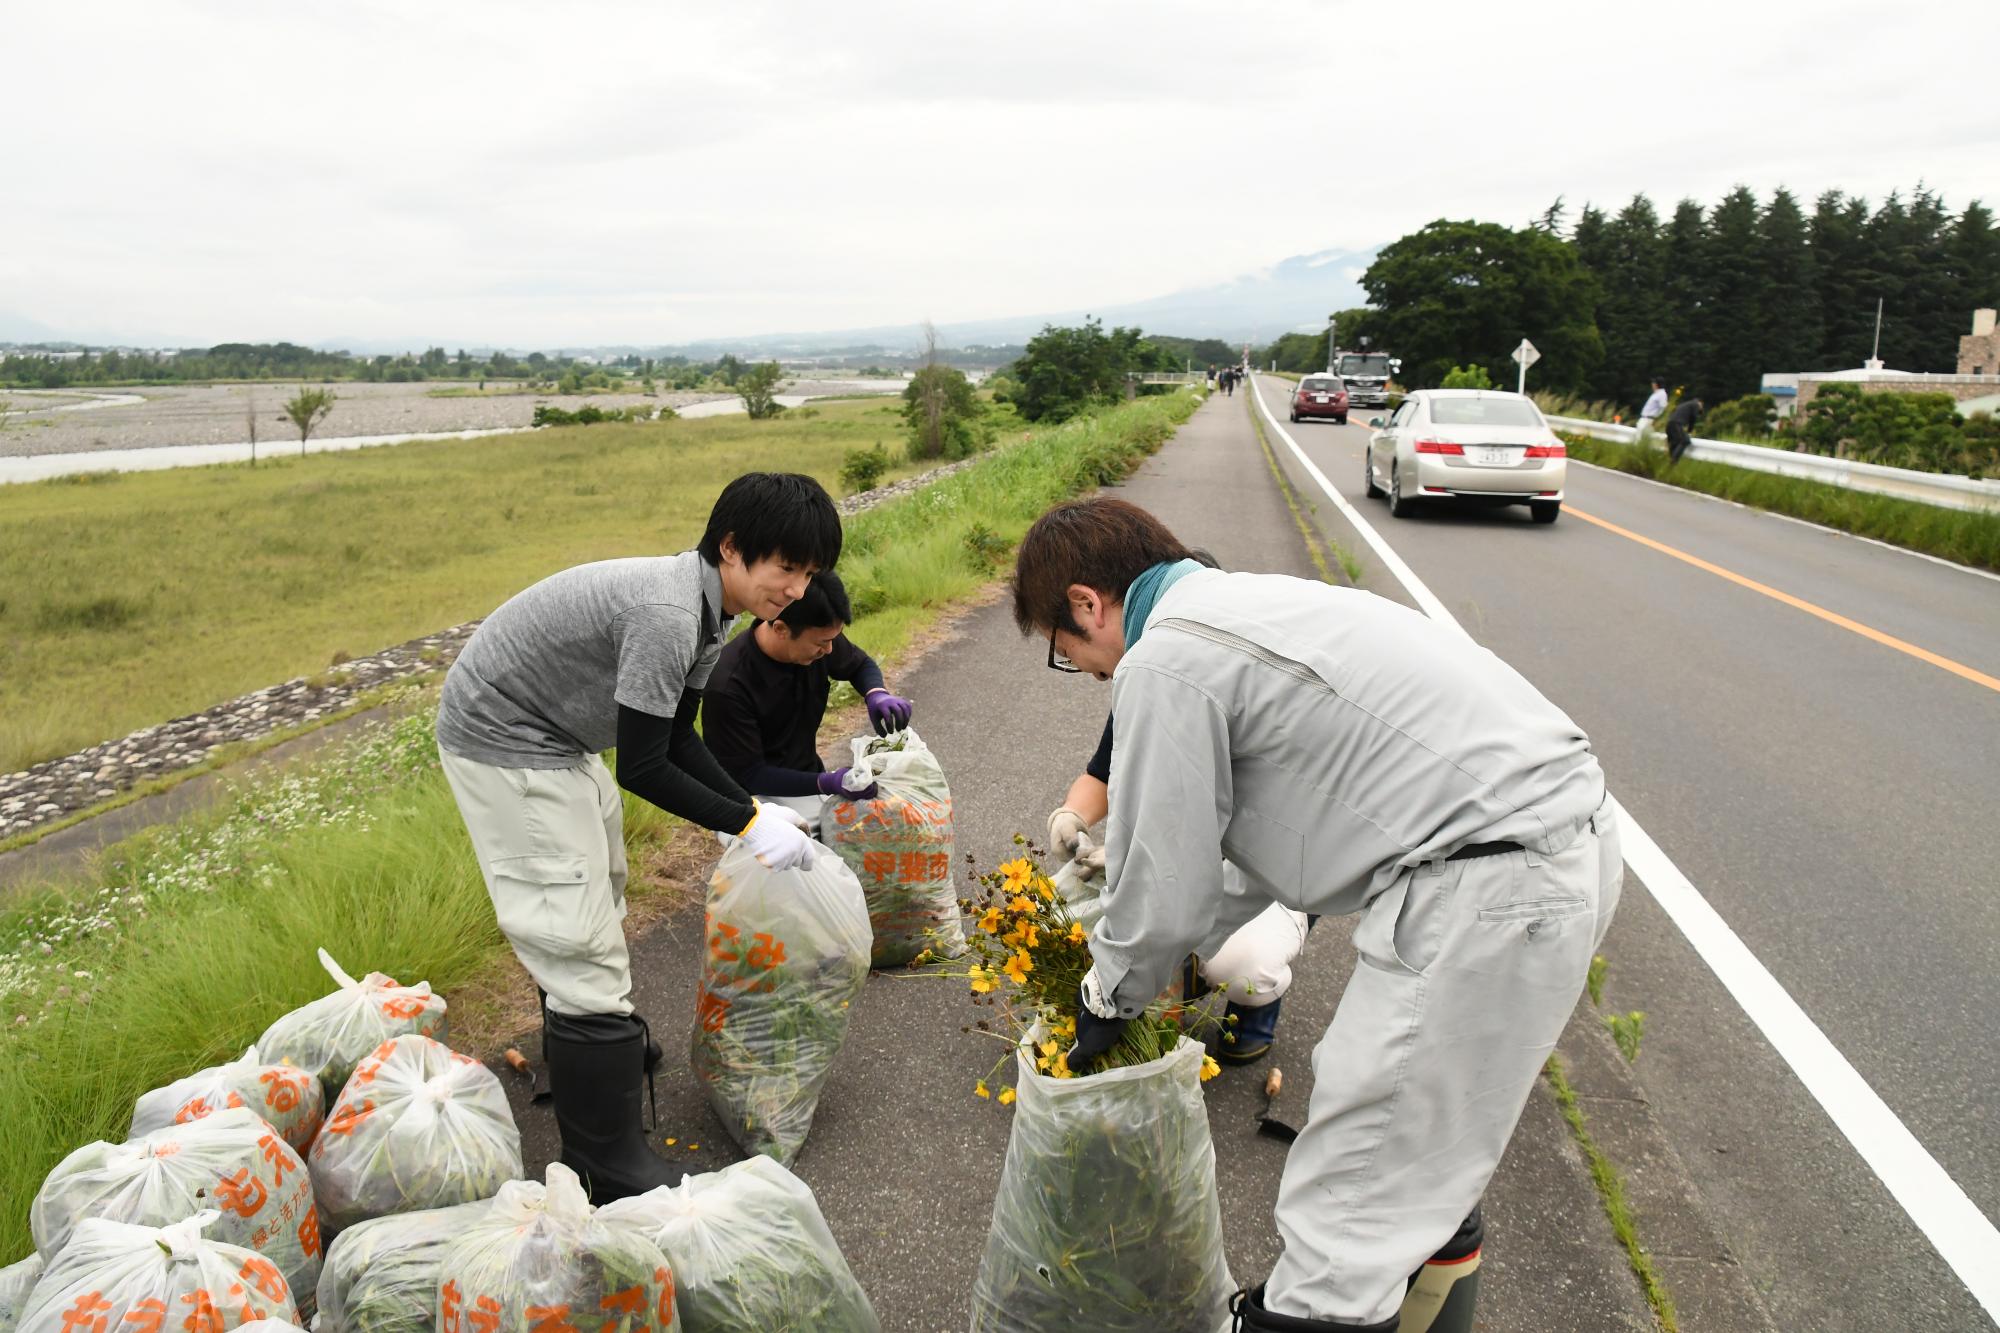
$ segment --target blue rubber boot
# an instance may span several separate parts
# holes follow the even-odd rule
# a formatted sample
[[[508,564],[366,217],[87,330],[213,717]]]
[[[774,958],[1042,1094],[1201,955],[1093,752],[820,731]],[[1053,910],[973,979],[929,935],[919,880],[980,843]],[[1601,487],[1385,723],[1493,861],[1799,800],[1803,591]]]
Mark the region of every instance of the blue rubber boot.
[[[1222,1041],[1217,1057],[1221,1062],[1237,1065],[1252,1063],[1268,1055],[1274,1038],[1282,1002],[1281,998],[1262,1006],[1245,1007],[1232,1003],[1227,1006],[1227,1015],[1232,1021],[1225,1030],[1234,1036],[1234,1041]]]

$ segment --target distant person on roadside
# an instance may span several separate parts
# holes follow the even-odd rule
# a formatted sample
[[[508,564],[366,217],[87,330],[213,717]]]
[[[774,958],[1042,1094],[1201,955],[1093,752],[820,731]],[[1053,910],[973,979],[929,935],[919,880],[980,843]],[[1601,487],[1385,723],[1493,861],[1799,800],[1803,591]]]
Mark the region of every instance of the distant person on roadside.
[[[1667,410],[1668,396],[1663,381],[1656,377],[1651,380],[1651,391],[1640,411],[1637,426],[1639,435],[1643,437],[1654,427],[1658,417]]]
[[[694,730],[697,708],[720,653],[722,631],[740,611],[774,619],[806,591],[812,573],[835,563],[843,543],[839,515],[822,485],[807,475],[759,472],[730,481],[715,503],[698,547],[678,555],[607,560],[559,571],[517,594],[485,619],[446,675],[435,726],[441,760],[504,934],[543,995],[544,1053],[563,1162],[579,1173],[597,1203],[672,1184],[681,1174],[652,1151],[641,1126],[642,1085],[661,1056],[630,1000],[632,980],[623,923],[627,872],[620,788],[701,827],[733,835],[772,870],[809,865],[819,851],[795,811],[755,800],[730,778]],[[616,746],[616,781],[599,754]]]
[[[824,570],[814,574],[804,594],[773,619],[761,619],[724,646],[703,698],[701,713],[703,737],[725,771],[752,795],[782,804],[803,815],[815,832],[829,799],[870,800],[878,794],[873,783],[854,790],[846,786],[849,768],[826,769],[815,746],[833,681],[848,681],[864,699],[874,731],[883,736],[909,725],[912,702],[889,692],[878,664],[843,634],[853,612],[839,575]]]
[[[1353,915],[1357,963],[1316,1051],[1308,1121],[1289,1150],[1274,1209],[1282,1250],[1270,1277],[1233,1301],[1238,1333],[1394,1330],[1411,1289],[1447,1303],[1483,1233],[1477,1207],[1576,1002],[1617,901],[1623,873],[1615,811],[1586,733],[1515,670],[1481,646],[1386,598],[1295,577],[1206,570],[1157,518],[1124,500],[1101,495],[1052,506],[1020,542],[1012,593],[1017,627],[1046,641],[1049,661],[1112,682],[1117,738],[1109,795],[1103,916],[1091,931],[1069,1068],[1085,1075],[1168,986],[1186,958],[1280,903],[1294,910]]]
[[[1693,441],[1689,430],[1701,414],[1703,407],[1702,399],[1695,397],[1687,400],[1677,407],[1669,419],[1666,431],[1671,462],[1678,462]]]

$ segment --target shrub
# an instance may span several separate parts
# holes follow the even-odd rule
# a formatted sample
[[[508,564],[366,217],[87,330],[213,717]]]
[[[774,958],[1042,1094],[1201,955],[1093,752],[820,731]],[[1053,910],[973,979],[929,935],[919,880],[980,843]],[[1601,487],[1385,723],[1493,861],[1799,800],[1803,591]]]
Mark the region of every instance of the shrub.
[[[878,442],[873,448],[865,450],[857,449],[847,451],[841,466],[840,479],[846,493],[851,495],[873,489],[890,468],[892,460],[884,447]]]
[[[1443,377],[1440,387],[1447,389],[1492,389],[1494,385],[1485,367],[1480,365],[1462,366],[1455,366]]]
[[[1772,436],[1777,414],[1775,399],[1766,393],[1745,396],[1722,403],[1706,413],[1701,425],[1703,433],[1716,437],[1761,441]]]
[[[782,372],[776,361],[768,361],[747,369],[737,376],[734,387],[744,403],[747,415],[755,421],[773,418],[784,412],[784,408],[776,402],[775,389]]]
[[[983,409],[969,380],[961,371],[946,365],[930,365],[917,372],[904,389],[902,415],[909,432],[909,456],[913,459],[958,459],[968,456],[983,443],[980,430]]]
[[[962,545],[969,563],[976,572],[990,573],[997,569],[1012,549],[1013,543],[982,522],[975,522],[963,536]]]

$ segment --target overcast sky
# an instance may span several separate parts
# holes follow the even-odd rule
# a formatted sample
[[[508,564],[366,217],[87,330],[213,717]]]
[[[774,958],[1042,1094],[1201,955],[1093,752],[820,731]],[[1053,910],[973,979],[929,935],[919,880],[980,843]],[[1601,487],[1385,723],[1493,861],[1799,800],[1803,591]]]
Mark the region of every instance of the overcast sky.
[[[1992,2],[1632,5],[1481,3],[863,3],[238,3],[96,0],[84,6],[11,5],[0,55],[0,311],[76,335],[221,340],[404,338],[523,346],[631,342],[1025,314],[1148,297],[1265,267],[1291,254],[1381,244],[1442,215],[1521,223],[1559,196],[1616,207],[1642,189],[1665,209],[1683,195],[1709,203],[1734,184],[1880,194],[1925,180],[1955,207],[1975,197],[2000,205],[2000,103],[1992,76]]]

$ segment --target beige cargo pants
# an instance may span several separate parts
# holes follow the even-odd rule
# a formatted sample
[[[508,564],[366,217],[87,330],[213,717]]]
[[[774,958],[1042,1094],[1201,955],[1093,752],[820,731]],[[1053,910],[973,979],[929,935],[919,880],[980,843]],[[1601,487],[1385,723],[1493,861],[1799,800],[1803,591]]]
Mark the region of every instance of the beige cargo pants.
[[[1352,935],[1358,961],[1329,1028],[1315,1050],[1308,1121],[1288,1155],[1275,1211],[1284,1249],[1266,1285],[1267,1308],[1288,1315],[1366,1323],[1386,1320],[1400,1309],[1407,1278],[1438,1250],[1483,1195],[1548,1056],[1577,1002],[1591,961],[1621,895],[1623,865],[1612,802],[1607,801],[1566,843],[1551,839],[1552,852],[1526,851],[1415,866],[1369,903]]]
[[[501,929],[526,969],[546,994],[549,1009],[568,1014],[631,1014],[631,965],[623,929],[627,867],[623,841],[621,793],[604,762],[594,754],[578,769],[502,768],[440,751],[443,767],[468,831]]]

